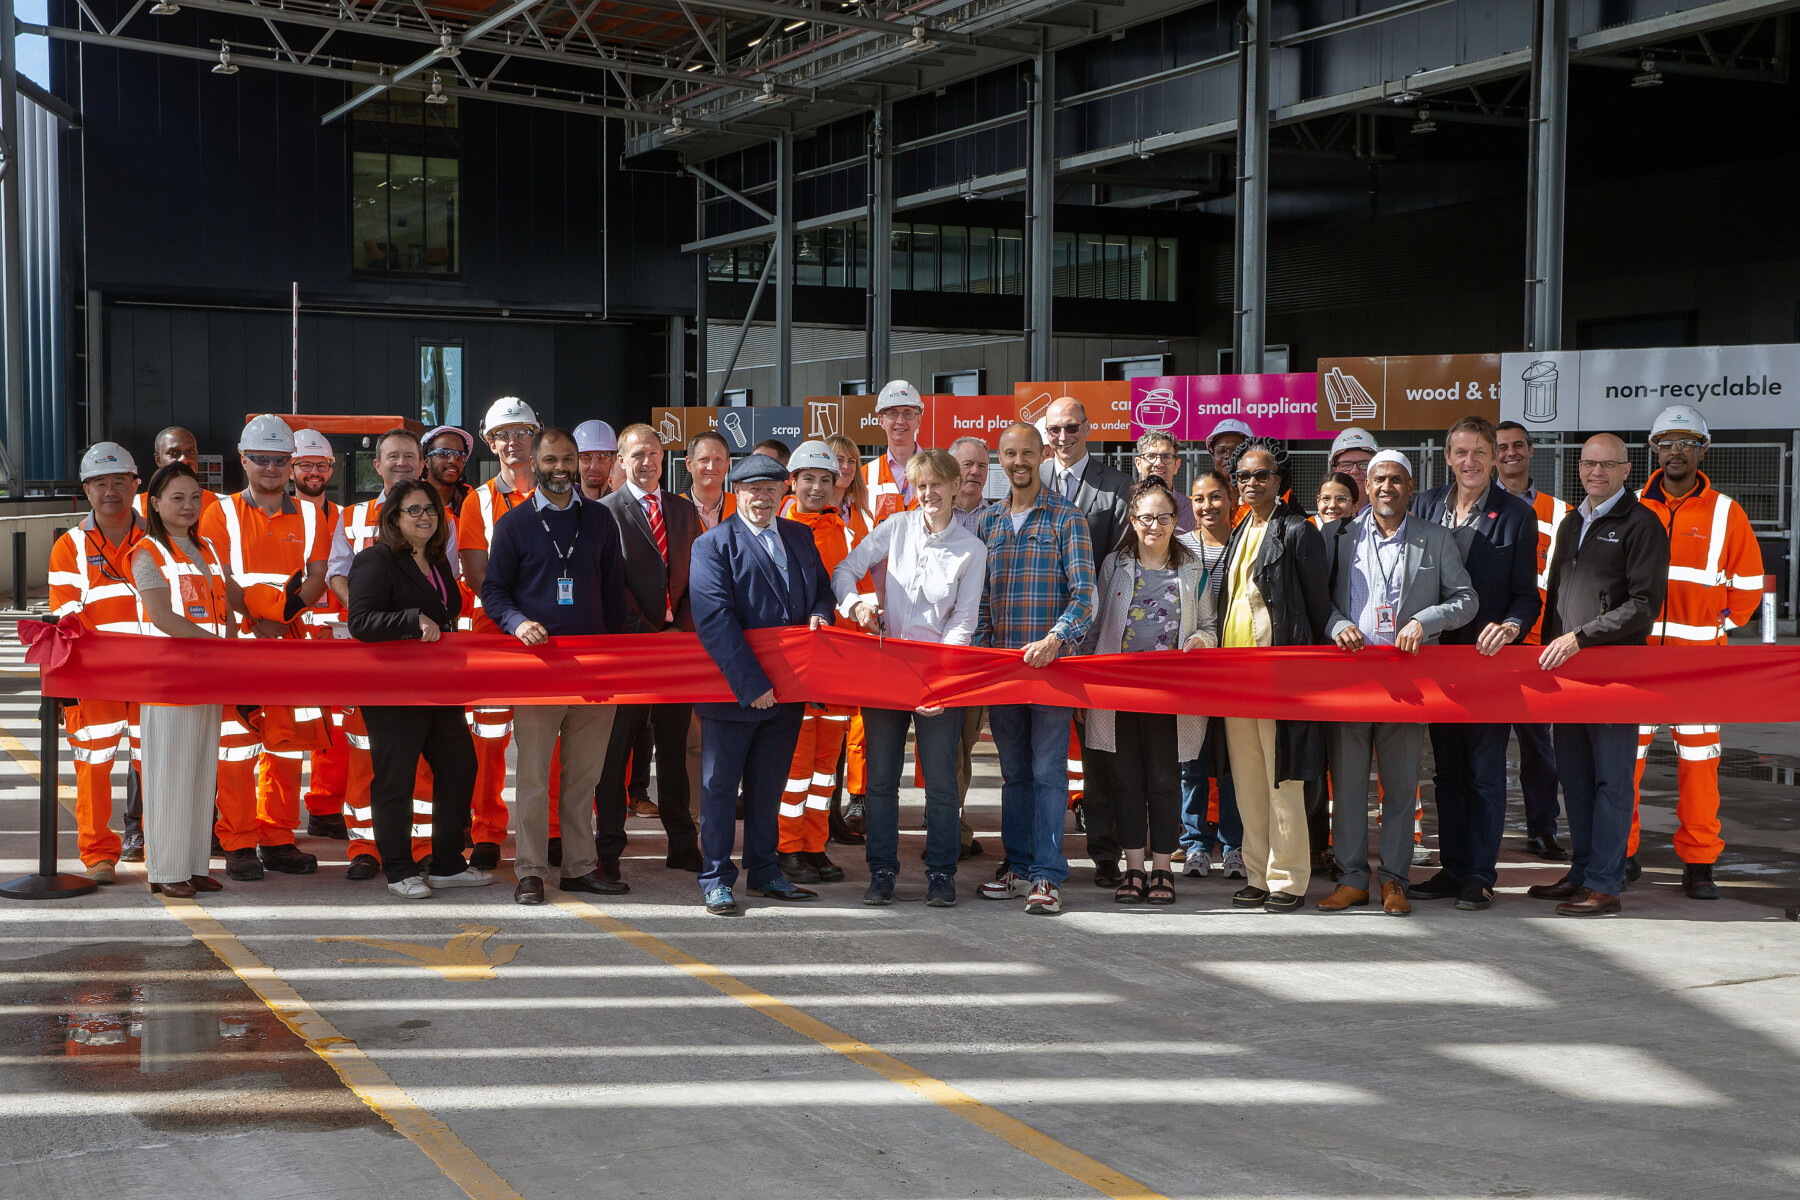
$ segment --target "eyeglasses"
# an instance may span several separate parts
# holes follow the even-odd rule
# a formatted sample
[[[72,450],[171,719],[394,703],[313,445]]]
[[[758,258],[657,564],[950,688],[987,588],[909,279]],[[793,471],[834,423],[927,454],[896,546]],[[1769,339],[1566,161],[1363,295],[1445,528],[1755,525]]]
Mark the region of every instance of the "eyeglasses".
[[[535,435],[536,431],[528,428],[510,427],[493,431],[488,435],[490,439],[508,442],[519,441],[528,441]]]
[[[909,406],[887,408],[879,414],[881,418],[892,418],[913,421],[922,418],[922,409]]]
[[[406,517],[416,519],[428,514],[435,516],[435,511],[430,505],[414,504],[405,506],[399,509],[400,514]]]
[[[289,466],[291,459],[289,455],[272,455],[247,453],[243,456],[253,465],[264,468],[272,468]]]
[[[439,448],[428,452],[426,457],[465,460],[469,455],[464,451],[448,448]]]
[[[293,461],[292,465],[295,473],[320,474],[329,473],[333,467],[332,462],[309,461],[303,462]]]
[[[1046,432],[1053,435],[1074,436],[1080,432],[1084,423],[1079,422],[1059,425],[1046,425]]]
[[[1172,525],[1176,519],[1175,515],[1171,513],[1154,514],[1147,513],[1143,514],[1133,514],[1132,521],[1141,528],[1164,527]]]
[[[1630,466],[1628,460],[1589,460],[1583,459],[1579,461],[1579,468],[1584,471],[1599,470],[1612,470],[1622,467]]]
[[[1654,449],[1661,451],[1692,451],[1701,448],[1707,444],[1700,440],[1689,438],[1682,438],[1651,443]]]
[[[1178,459],[1179,455],[1174,452],[1144,452],[1139,455],[1140,458],[1155,461],[1172,461]]]
[[[1267,482],[1277,473],[1273,470],[1265,468],[1251,471],[1239,471],[1235,477],[1236,482],[1240,487],[1253,482],[1260,483]]]

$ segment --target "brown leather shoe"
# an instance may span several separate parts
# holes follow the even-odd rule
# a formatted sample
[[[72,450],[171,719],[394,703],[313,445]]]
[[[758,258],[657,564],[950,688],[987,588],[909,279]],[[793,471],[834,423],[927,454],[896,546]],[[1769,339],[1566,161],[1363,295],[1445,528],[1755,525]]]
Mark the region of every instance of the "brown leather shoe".
[[[188,882],[194,887],[197,892],[216,892],[222,890],[223,884],[209,875],[192,875]]]
[[[1382,883],[1382,900],[1384,911],[1391,915],[1409,915],[1412,910],[1411,905],[1405,894],[1405,885],[1393,880]]]
[[[193,898],[196,893],[195,887],[188,881],[163,882],[149,882],[149,890],[153,893],[160,893],[167,896],[177,898]]]
[[[1580,916],[1597,916],[1615,914],[1623,911],[1619,897],[1602,893],[1584,887],[1571,899],[1557,905],[1555,910],[1559,915]]]
[[[1572,881],[1570,876],[1566,875],[1554,884],[1530,886],[1527,893],[1532,898],[1548,900],[1568,900],[1583,889]]]
[[[1340,911],[1353,906],[1367,906],[1370,898],[1368,891],[1340,884],[1329,896],[1317,903],[1317,909],[1325,912]]]

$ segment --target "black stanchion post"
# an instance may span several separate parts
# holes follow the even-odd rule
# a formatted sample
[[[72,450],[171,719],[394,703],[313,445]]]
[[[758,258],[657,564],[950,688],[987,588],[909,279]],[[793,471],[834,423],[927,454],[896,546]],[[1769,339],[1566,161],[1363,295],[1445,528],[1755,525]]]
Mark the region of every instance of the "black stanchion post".
[[[45,696],[40,705],[41,740],[39,762],[40,769],[39,820],[39,868],[36,874],[19,877],[0,885],[0,896],[16,899],[43,899],[71,897],[94,892],[98,885],[84,876],[59,872],[57,851],[59,755],[58,720],[61,702],[58,698]]]
[[[23,530],[14,531],[12,545],[12,565],[13,609],[25,612],[28,602],[28,534]]]

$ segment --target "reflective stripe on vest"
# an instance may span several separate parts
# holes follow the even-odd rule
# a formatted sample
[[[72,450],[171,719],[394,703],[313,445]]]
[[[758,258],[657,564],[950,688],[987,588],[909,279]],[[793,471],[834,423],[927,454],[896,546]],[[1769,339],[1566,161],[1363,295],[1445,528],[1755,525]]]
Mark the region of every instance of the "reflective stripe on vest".
[[[204,569],[190,561],[179,549],[166,548],[156,538],[145,538],[141,545],[151,556],[169,587],[171,610],[215,637],[225,637],[225,622],[230,618],[225,596],[223,568],[209,542],[195,534],[194,538],[200,550]],[[182,584],[183,578],[200,579],[207,599],[205,620],[195,615],[195,605],[186,602]],[[137,605],[137,632],[151,636],[169,636],[155,625],[140,596]]]

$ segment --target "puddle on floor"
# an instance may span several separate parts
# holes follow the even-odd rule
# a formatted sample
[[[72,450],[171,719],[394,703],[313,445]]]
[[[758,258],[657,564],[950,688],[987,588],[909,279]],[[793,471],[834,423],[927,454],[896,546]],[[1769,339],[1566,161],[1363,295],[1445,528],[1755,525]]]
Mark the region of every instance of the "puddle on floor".
[[[1720,777],[1770,783],[1800,788],[1800,757],[1762,754],[1749,750],[1724,748],[1720,760]],[[1662,768],[1673,774],[1677,769],[1679,760],[1673,745],[1663,733],[1650,747],[1647,757],[1647,766]]]
[[[3,974],[56,973],[78,981],[0,984],[0,1010],[8,1053],[29,1060],[0,1069],[0,1088],[21,1099],[31,1091],[160,1094],[196,1089],[233,1092],[231,1104],[158,1105],[139,1110],[136,1117],[149,1129],[193,1132],[275,1122],[319,1131],[388,1126],[343,1085],[337,1074],[271,1013],[257,996],[201,944],[151,949],[115,942],[0,963]],[[29,1010],[15,1017],[6,1011],[16,1007]]]

